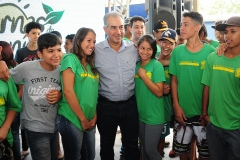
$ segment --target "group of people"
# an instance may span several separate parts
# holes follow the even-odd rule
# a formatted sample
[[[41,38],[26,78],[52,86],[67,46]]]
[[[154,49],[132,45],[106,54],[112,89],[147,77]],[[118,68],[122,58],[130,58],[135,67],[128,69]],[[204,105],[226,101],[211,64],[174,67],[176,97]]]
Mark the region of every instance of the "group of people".
[[[232,17],[223,23],[214,26],[215,31],[225,37],[217,55],[215,46],[219,46],[219,42],[208,39],[204,28],[202,15],[197,12],[183,12],[179,36],[177,31],[170,29],[165,21],[159,20],[154,24],[153,35],[145,35],[145,20],[139,16],[135,16],[125,21],[119,12],[108,12],[103,17],[104,31],[107,36],[105,40],[96,44],[96,33],[90,28],[81,27],[75,35],[67,35],[64,47],[67,53],[63,54],[61,47],[62,41],[57,33],[47,33],[41,34],[41,26],[35,22],[30,22],[26,27],[26,35],[29,39],[28,45],[24,48],[17,51],[14,62],[11,46],[7,43],[0,40],[0,104],[1,112],[0,142],[12,147],[15,159],[21,159],[18,126],[13,121],[19,122],[31,152],[32,160],[55,160],[59,158],[59,133],[61,136],[65,160],[95,160],[95,131],[97,125],[100,136],[100,155],[102,160],[114,160],[114,145],[117,129],[119,125],[122,136],[122,148],[125,160],[137,160],[141,158],[145,160],[161,160],[164,155],[165,138],[170,132],[171,121],[174,121],[173,128],[174,133],[173,140],[172,154],[179,154],[180,160],[194,159],[195,143],[198,147],[199,159],[224,160],[233,160],[240,159],[240,153],[238,149],[240,145],[240,102],[239,98],[240,90],[240,65],[239,61],[240,39],[240,17]],[[139,153],[138,138],[140,142],[140,151]],[[220,56],[222,50],[224,50],[224,55]]]

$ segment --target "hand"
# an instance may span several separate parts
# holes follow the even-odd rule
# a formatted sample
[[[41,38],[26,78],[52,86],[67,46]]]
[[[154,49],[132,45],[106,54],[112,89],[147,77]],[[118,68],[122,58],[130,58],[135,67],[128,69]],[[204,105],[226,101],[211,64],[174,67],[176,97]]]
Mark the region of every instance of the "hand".
[[[170,85],[166,84],[164,84],[163,90],[163,94],[169,94],[170,90]]]
[[[0,142],[4,141],[6,139],[9,129],[8,129],[1,127],[0,130]]]
[[[90,121],[90,125],[91,123],[89,130],[91,130],[95,127],[97,119],[95,114],[94,118]]]
[[[62,92],[61,92],[57,90],[52,90],[48,91],[48,93],[46,95],[46,99],[47,99],[49,104],[54,104],[58,102],[62,97]]]
[[[142,68],[139,68],[138,71],[138,76],[141,78],[146,75],[146,70]]]
[[[5,62],[6,61],[0,61],[0,79],[6,82],[7,82],[10,77],[9,69],[8,68]]]
[[[89,130],[91,126],[91,123],[86,119],[82,121],[81,122],[81,123],[83,131]]]
[[[185,122],[184,121],[184,120],[188,120],[187,119],[181,107],[180,106],[175,108],[174,107],[175,113],[175,117],[176,119],[181,125],[186,126]]]
[[[203,122],[204,120],[204,125],[208,125],[206,124],[210,123],[210,119],[208,115],[201,115],[201,118]],[[200,125],[202,125],[201,122]]]
[[[218,48],[217,47],[216,51],[218,55],[218,56],[222,56],[227,49],[228,48],[226,43],[221,43],[223,44],[220,44]]]

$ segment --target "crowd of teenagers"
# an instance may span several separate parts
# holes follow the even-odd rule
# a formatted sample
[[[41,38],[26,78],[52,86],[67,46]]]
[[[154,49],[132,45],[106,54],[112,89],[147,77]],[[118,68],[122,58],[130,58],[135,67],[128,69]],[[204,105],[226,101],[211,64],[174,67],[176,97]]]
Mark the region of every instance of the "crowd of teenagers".
[[[114,145],[118,126],[120,127],[122,139],[121,159],[132,160],[161,160],[164,156],[164,147],[170,144],[164,140],[170,133],[170,126],[174,130],[172,149],[169,154],[170,158],[178,155],[180,160],[240,160],[240,55],[240,16],[235,16],[223,21],[217,21],[213,27],[217,41],[208,38],[202,15],[197,12],[183,12],[180,29],[174,30],[168,27],[167,23],[161,19],[154,24],[152,35],[145,33],[145,20],[138,15],[124,20],[122,15],[117,12],[109,12],[103,16],[104,31],[107,36],[105,40],[96,44],[96,33],[90,28],[81,27],[76,34],[67,35],[65,41],[65,53],[61,50],[62,40],[61,34],[57,31],[41,34],[41,24],[34,22],[28,23],[25,28],[29,41],[26,47],[18,49],[14,57],[13,51],[9,43],[0,40],[0,145],[6,151],[2,153],[2,159],[13,155],[15,160],[22,160],[29,154],[28,147],[33,160],[55,160],[59,159],[72,160],[95,160],[95,141],[96,125],[100,135],[100,157],[104,160],[114,160]],[[19,126],[21,130],[22,150],[20,146]],[[63,155],[60,149],[60,137],[63,148]]]

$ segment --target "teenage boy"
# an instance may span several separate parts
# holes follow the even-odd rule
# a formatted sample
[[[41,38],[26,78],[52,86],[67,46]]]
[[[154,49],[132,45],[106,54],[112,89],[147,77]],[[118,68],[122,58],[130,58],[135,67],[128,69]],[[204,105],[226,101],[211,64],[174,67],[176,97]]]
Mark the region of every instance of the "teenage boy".
[[[224,31],[224,35],[228,48],[224,55],[220,57],[215,53],[210,54],[206,62],[205,68],[203,73],[202,82],[204,84],[203,101],[202,115],[207,123],[207,136],[209,148],[210,156],[210,160],[235,160],[240,159],[240,154],[239,150],[240,146],[240,106],[240,91],[240,55],[240,16],[236,16],[228,19],[225,24],[218,24],[215,29],[219,31]]]
[[[205,126],[200,126],[202,99],[202,94],[203,86],[201,83],[202,72],[203,72],[205,62],[208,55],[215,50],[211,45],[202,43],[199,38],[198,33],[203,23],[203,19],[202,15],[197,12],[185,12],[182,19],[181,24],[181,34],[182,38],[187,40],[187,43],[178,46],[173,50],[172,55],[170,61],[169,73],[172,74],[171,85],[172,94],[173,100],[173,105],[176,119],[174,129],[173,149],[175,153],[180,153],[180,160],[187,160],[193,134],[196,139],[199,155],[199,159],[207,159],[209,155],[208,150],[206,138]]]
[[[57,159],[58,153],[58,134],[56,121],[57,113],[58,106],[56,102],[61,98],[61,92],[58,92],[61,90],[59,68],[59,64],[62,58],[61,43],[59,39],[56,35],[49,33],[40,35],[37,42],[38,46],[38,53],[39,60],[25,62],[20,64],[14,68],[9,71],[11,75],[16,84],[22,81],[24,82],[24,88],[23,92],[22,101],[23,110],[21,114],[21,127],[25,129],[26,138],[31,151],[32,159],[35,160],[43,160]],[[1,69],[6,68],[1,60],[0,67]]]
[[[131,40],[134,44],[138,44],[137,43],[141,36],[145,34],[145,21],[143,17],[139,16],[135,16],[131,18],[130,23],[132,37]]]
[[[26,34],[25,34],[29,41],[26,47],[18,49],[15,56],[15,59],[18,63],[19,64],[26,61],[30,61],[34,60],[39,59],[37,55],[37,49],[38,51],[37,42],[38,38],[41,32],[41,25],[39,23],[35,22],[31,22],[26,25]]]
[[[65,42],[64,46],[66,53],[70,53],[72,51],[70,51],[72,47],[73,46],[72,41],[75,35],[76,34],[70,34],[65,37]]]
[[[205,24],[203,24],[199,32],[199,36],[200,40],[206,42],[206,43],[211,45],[216,48],[218,47],[220,43],[218,41],[210,39],[206,36],[208,36],[207,30]]]
[[[124,31],[125,31],[123,39],[124,40],[130,41],[132,39],[132,35],[131,31],[130,22],[131,18],[129,17],[130,18],[126,18],[124,21]]]
[[[171,55],[172,50],[175,48],[176,44],[177,36],[176,31],[171,29],[168,29],[163,32],[161,37],[159,40],[160,42],[161,52],[156,59],[157,59],[164,65],[164,69],[166,80],[164,83],[164,93],[163,98],[164,102],[165,114],[165,120],[164,129],[162,133],[161,138],[158,145],[158,149],[161,156],[164,156],[164,152],[163,150],[165,145],[165,137],[170,134],[170,124],[172,112],[172,103],[170,91],[170,82],[169,67],[169,63]],[[177,154],[171,153],[170,157],[175,157],[176,155]]]
[[[154,25],[153,30],[153,34],[156,40],[157,44],[157,53],[156,53],[158,56],[161,51],[159,38],[160,39],[161,37],[163,32],[168,29],[168,26],[166,22],[162,20],[158,20]]]

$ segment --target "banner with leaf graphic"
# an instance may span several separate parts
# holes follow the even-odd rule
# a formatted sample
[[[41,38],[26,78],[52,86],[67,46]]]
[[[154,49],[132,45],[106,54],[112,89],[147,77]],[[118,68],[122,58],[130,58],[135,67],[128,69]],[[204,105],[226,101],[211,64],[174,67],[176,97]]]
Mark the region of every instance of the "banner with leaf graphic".
[[[94,29],[97,34],[97,40],[99,41],[104,39],[104,32],[102,28],[103,24],[102,19],[105,13],[105,4],[104,0],[79,1],[73,0],[64,1],[48,0],[17,0],[0,0],[0,40],[6,41],[11,44],[15,54],[15,51],[19,48],[25,47],[29,41],[25,35],[25,29],[26,25],[30,22],[37,22],[41,24],[42,29],[42,33],[54,31],[58,31],[62,34],[63,40],[69,34],[75,34],[80,27],[88,27]]]

